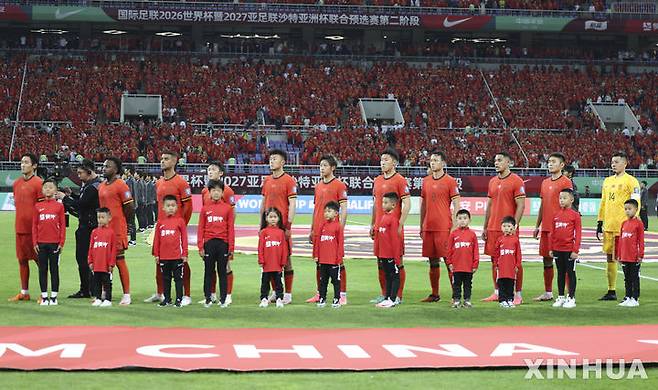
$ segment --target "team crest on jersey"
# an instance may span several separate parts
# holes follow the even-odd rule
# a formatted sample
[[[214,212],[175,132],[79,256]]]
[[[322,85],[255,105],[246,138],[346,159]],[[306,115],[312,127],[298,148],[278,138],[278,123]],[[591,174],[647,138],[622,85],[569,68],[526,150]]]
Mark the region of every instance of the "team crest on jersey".
[[[293,187],[292,188],[292,193],[296,194],[297,192],[297,187],[295,186]]]
[[[520,193],[525,194],[525,187],[523,186],[521,186],[520,191]]]
[[[131,193],[130,191],[126,191],[124,194],[124,195],[126,199],[131,198]]]
[[[190,188],[186,188],[185,193],[187,196],[191,196],[191,190]]]

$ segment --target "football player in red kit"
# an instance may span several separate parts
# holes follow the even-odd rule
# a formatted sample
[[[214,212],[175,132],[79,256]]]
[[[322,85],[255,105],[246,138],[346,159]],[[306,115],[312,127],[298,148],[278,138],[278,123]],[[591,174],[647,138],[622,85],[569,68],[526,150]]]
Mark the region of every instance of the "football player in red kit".
[[[459,210],[460,195],[457,181],[445,172],[446,158],[444,152],[436,151],[430,154],[430,174],[423,179],[421,193],[420,220],[420,235],[423,243],[422,248],[423,257],[428,257],[430,262],[429,273],[431,292],[422,302],[438,302],[440,298],[439,292],[440,270],[440,258],[446,259],[449,251],[449,236],[455,223],[457,210]],[[448,269],[449,279],[452,285],[452,273]]]
[[[160,163],[163,175],[155,184],[156,189],[158,213],[158,222],[167,216],[162,211],[165,196],[170,195],[174,196],[177,200],[177,210],[176,215],[182,218],[186,225],[188,224],[192,214],[192,196],[190,186],[184,178],[177,174],[175,170],[178,159],[178,154],[171,151],[166,151],[162,153]],[[183,262],[183,282],[184,294],[181,305],[186,306],[191,303],[191,271],[189,266],[189,262]],[[162,275],[160,266],[156,264],[156,286],[157,290],[155,294],[145,300],[145,302],[156,302],[161,301],[163,296]]]
[[[536,301],[549,301],[553,299],[552,287],[554,275],[553,263],[553,259],[549,254],[550,248],[550,242],[548,237],[553,221],[553,217],[560,209],[559,199],[561,190],[570,189],[573,187],[570,179],[562,173],[565,166],[565,158],[563,154],[559,153],[552,153],[548,159],[548,170],[551,176],[542,181],[540,194],[541,202],[537,218],[536,227],[533,234],[534,238],[540,240],[539,249],[539,253],[543,260],[544,293],[533,299]]]
[[[287,153],[281,150],[270,150],[269,163],[272,174],[265,178],[262,188],[262,199],[260,211],[261,218],[264,218],[264,210],[274,207],[281,212],[285,229],[288,245],[288,254],[290,257],[292,250],[292,226],[296,213],[297,185],[295,179],[284,171],[284,167],[287,160]],[[285,289],[283,303],[288,304],[292,302],[292,288],[294,277],[294,271],[292,265],[291,259],[289,258],[284,270],[284,277]]]
[[[118,269],[124,293],[119,305],[127,305],[131,304],[129,271],[125,257],[125,252],[128,248],[127,225],[127,220],[133,220],[135,211],[135,207],[132,195],[126,183],[119,177],[123,172],[122,162],[117,157],[108,157],[104,163],[103,168],[103,175],[106,180],[99,185],[99,203],[101,207],[105,207],[109,209],[112,217],[108,225],[114,230],[117,241],[117,251],[116,266]]]
[[[16,254],[19,266],[21,289],[19,293],[7,300],[12,302],[21,301],[30,301],[29,288],[29,276],[30,272],[29,265],[29,260],[37,260],[37,256],[34,250],[32,236],[32,224],[35,204],[43,199],[42,188],[43,180],[35,174],[38,166],[38,160],[35,155],[27,153],[22,155],[20,162],[21,176],[13,182],[13,196],[16,213],[15,218],[16,250]]]
[[[401,255],[404,255],[404,224],[408,216],[410,210],[411,204],[409,189],[407,181],[403,176],[396,172],[396,167],[400,157],[394,149],[387,149],[381,154],[380,165],[382,174],[375,178],[373,186],[373,203],[372,216],[370,228],[370,236],[374,241],[374,246],[377,247],[378,243],[378,235],[375,234],[375,228],[378,224],[380,219],[386,214],[383,208],[383,199],[385,194],[391,192],[395,193],[400,201],[395,202],[395,207],[392,211],[391,215],[398,219],[398,234],[397,238],[400,249]],[[379,303],[386,299],[386,276],[384,264],[378,261],[379,282],[381,291],[381,295],[371,300],[371,303]],[[406,273],[401,257],[398,269],[399,273],[399,289],[397,289],[397,295],[401,303],[406,277]]]
[[[492,257],[492,274],[494,286],[494,293],[482,301],[498,301],[498,292],[496,272],[493,263],[494,257],[498,255],[495,249],[499,238],[503,236],[501,229],[501,222],[504,217],[511,216],[515,218],[515,226],[519,226],[525,207],[525,191],[523,179],[510,171],[511,163],[511,156],[506,152],[496,153],[494,164],[497,175],[490,180],[488,188],[488,200],[485,214],[484,229],[482,235],[485,245],[484,253]],[[515,277],[516,294],[514,298],[514,305],[519,305],[523,302],[521,296],[523,277],[523,267],[516,267],[518,273]]]
[[[208,181],[213,180],[223,180],[223,178],[225,171],[224,165],[218,161],[213,161],[208,164],[207,171]],[[234,274],[231,268],[231,263],[232,259],[229,259],[227,271],[227,294],[226,301],[229,306],[232,302],[232,295],[234,279]],[[235,208],[235,191],[225,182],[224,190],[222,200]],[[216,293],[217,281],[217,277],[214,273],[211,282],[211,299],[215,304],[217,301]],[[202,205],[204,206],[210,203],[211,201],[210,193],[207,187],[202,188]],[[197,303],[203,304],[205,303],[205,297]]]
[[[326,155],[321,158],[320,165],[320,170],[321,180],[316,184],[314,192],[314,207],[313,220],[309,237],[310,242],[313,246],[313,258],[317,258],[318,238],[320,228],[325,222],[324,209],[329,202],[337,202],[340,206],[339,222],[344,229],[347,216],[347,186],[335,176],[335,170],[337,166],[337,161],[332,155]],[[344,265],[340,269],[341,274],[340,277],[340,305],[347,305],[346,280],[346,273]],[[320,264],[316,263],[316,282],[318,289],[316,295],[305,302],[309,303],[317,303],[319,299],[320,269]]]

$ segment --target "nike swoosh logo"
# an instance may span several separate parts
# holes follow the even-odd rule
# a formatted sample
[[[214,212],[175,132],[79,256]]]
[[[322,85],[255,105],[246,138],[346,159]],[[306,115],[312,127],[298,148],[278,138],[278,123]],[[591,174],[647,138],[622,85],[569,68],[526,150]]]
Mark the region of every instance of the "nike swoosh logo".
[[[75,10],[67,12],[60,12],[60,8],[55,11],[55,19],[59,20],[64,19],[79,13],[83,12],[85,10],[81,9]]]
[[[443,26],[446,28],[450,28],[460,24],[471,19],[473,18],[471,17],[470,17],[463,19],[453,21],[449,21],[447,16],[443,21]]]

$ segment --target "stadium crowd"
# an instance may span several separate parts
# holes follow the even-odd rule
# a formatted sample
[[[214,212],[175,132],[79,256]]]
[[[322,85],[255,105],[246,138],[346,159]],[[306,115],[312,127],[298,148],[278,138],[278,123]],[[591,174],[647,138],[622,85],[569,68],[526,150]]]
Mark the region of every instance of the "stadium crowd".
[[[395,137],[408,164],[424,163],[424,153],[432,142],[453,144],[460,148],[472,148],[472,155],[489,161],[486,151],[497,150],[482,145],[504,145],[510,138],[489,129],[505,128],[483,80],[490,86],[507,124],[512,129],[557,129],[559,134],[521,130],[520,135],[531,166],[541,166],[542,156],[535,147],[549,141],[560,143],[566,153],[577,148],[581,168],[597,166],[608,158],[598,152],[600,145],[616,144],[628,152],[631,167],[650,166],[655,162],[656,128],[658,113],[658,80],[653,73],[633,74],[618,66],[604,74],[595,67],[514,67],[506,65],[481,73],[477,68],[432,66],[416,67],[399,63],[377,63],[369,67],[353,64],[338,64],[299,59],[291,63],[273,64],[237,61],[222,65],[211,63],[190,63],[181,57],[151,56],[140,62],[119,56],[115,61],[91,55],[81,58],[39,57],[28,62],[26,81],[19,116],[20,121],[66,121],[70,124],[53,126],[22,126],[18,128],[14,152],[36,151],[46,156],[74,151],[100,161],[112,151],[125,161],[137,161],[139,156],[155,162],[161,150],[173,148],[185,153],[188,163],[236,157],[238,161],[260,163],[266,151],[265,136],[251,132],[194,132],[191,123],[241,124],[247,129],[257,122],[276,126],[295,125],[324,129],[338,128],[335,132],[315,131],[304,141],[294,140],[300,163],[317,163],[320,153],[318,145],[331,145],[330,138],[359,141],[329,146],[341,162],[355,164],[377,162],[378,156],[370,154]],[[362,127],[358,97],[397,97],[406,122],[405,128],[390,134]],[[138,122],[130,126],[106,124],[119,120],[120,96],[125,92],[163,95],[163,124]],[[0,113],[7,129],[1,131],[5,150],[10,142],[9,120],[15,118],[24,57],[18,56],[1,63],[0,88]],[[588,102],[627,102],[645,130],[629,129],[608,132],[600,131],[597,119],[589,110]],[[595,142],[583,146],[569,140],[594,135]],[[470,163],[465,156],[463,161],[452,161],[456,166]]]

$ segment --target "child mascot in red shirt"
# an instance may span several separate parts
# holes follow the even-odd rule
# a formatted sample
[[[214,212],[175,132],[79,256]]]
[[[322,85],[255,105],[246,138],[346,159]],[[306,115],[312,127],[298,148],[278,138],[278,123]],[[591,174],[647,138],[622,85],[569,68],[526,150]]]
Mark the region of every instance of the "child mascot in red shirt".
[[[35,203],[35,211],[33,215],[32,236],[34,250],[38,257],[39,279],[42,299],[40,305],[44,306],[53,305],[58,305],[57,299],[60,281],[59,274],[59,260],[66,236],[66,223],[63,203],[56,201],[54,197],[57,190],[57,186],[54,180],[48,179],[43,182],[42,191],[45,198],[42,202]],[[48,300],[48,285],[47,280],[49,270],[51,275],[51,296]]]
[[[108,307],[112,306],[112,279],[111,275],[116,264],[117,243],[116,234],[109,224],[112,217],[109,208],[102,207],[97,210],[98,227],[93,230],[90,237],[90,244],[88,252],[88,262],[92,275],[92,294],[96,297],[91,306],[98,307]]]
[[[154,235],[153,254],[161,272],[164,299],[158,305],[163,307],[172,305],[171,296],[171,281],[174,280],[176,293],[176,299],[173,304],[177,307],[182,307],[183,289],[183,275],[184,265],[188,260],[188,239],[186,223],[183,218],[177,215],[178,204],[177,199],[174,195],[166,195],[163,199],[163,208],[161,211],[166,215],[157,222]]]
[[[264,308],[269,305],[269,301],[268,297],[270,290],[270,283],[274,288],[277,308],[284,308],[283,298],[282,271],[288,260],[288,248],[284,222],[280,211],[274,207],[270,207],[264,213],[263,221],[259,235],[258,254],[258,262],[262,269],[261,278],[261,302],[259,306]]]
[[[628,199],[624,205],[625,213],[628,219],[622,223],[620,234],[618,238],[616,258],[622,265],[624,276],[626,293],[624,300],[618,305],[624,307],[635,307],[639,306],[640,285],[640,266],[644,256],[644,226],[641,220],[637,216],[639,206],[637,200],[633,199]]]
[[[315,260],[320,266],[320,279],[318,307],[324,307],[326,303],[327,288],[330,279],[334,289],[334,296],[332,302],[332,308],[338,308],[341,306],[340,301],[341,283],[340,278],[343,265],[344,249],[344,233],[342,225],[338,219],[338,215],[340,211],[340,206],[338,202],[332,201],[327,203],[324,209],[324,216],[325,220],[319,230],[319,234],[315,238],[319,240],[317,257]]]
[[[560,210],[554,216],[550,227],[549,234],[550,249],[549,256],[553,257],[557,266],[558,274],[558,297],[552,307],[574,308],[576,305],[575,298],[575,294],[577,282],[575,269],[581,242],[582,226],[580,213],[572,208],[574,200],[573,190],[569,189],[563,189],[559,195]],[[569,283],[569,295],[565,299],[565,282],[567,276]]]

